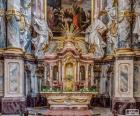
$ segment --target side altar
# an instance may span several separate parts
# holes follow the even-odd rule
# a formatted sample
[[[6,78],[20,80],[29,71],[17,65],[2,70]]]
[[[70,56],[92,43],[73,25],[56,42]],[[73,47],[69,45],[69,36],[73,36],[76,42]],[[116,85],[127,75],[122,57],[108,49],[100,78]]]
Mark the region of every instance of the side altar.
[[[75,107],[79,108],[84,107],[88,108],[88,106],[90,103],[91,98],[97,94],[96,89],[93,84],[94,78],[93,70],[94,62],[93,58],[94,54],[94,49],[93,45],[90,49],[88,43],[85,42],[84,37],[77,37],[73,34],[72,33],[68,33],[64,36],[58,37],[54,37],[54,38],[50,43],[46,51],[45,56],[44,62],[45,68],[45,73],[41,95],[45,96],[46,97],[51,108],[62,107]]]

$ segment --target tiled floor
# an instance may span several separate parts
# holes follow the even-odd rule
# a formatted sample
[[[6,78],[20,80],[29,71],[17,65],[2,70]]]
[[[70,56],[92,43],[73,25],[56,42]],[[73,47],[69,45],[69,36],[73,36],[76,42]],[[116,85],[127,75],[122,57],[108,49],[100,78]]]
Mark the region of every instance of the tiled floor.
[[[111,113],[109,108],[104,108],[96,107],[90,110],[81,111],[79,110],[80,111],[76,110],[78,111],[74,110],[62,110],[64,111],[60,110],[53,110],[55,111],[48,110],[45,108],[39,108],[33,109],[35,108],[30,108],[28,109],[30,114],[28,115],[31,116],[113,116]],[[1,116],[21,116],[19,115],[0,115]]]
[[[93,110],[81,110],[83,111],[79,110],[55,110],[51,111],[53,110],[48,110],[44,108],[45,109],[29,109],[31,115],[29,116],[35,116],[36,113],[36,116],[40,116],[39,114],[43,114],[41,116],[113,116],[111,113],[109,108],[103,108],[95,107],[97,108],[93,108]]]

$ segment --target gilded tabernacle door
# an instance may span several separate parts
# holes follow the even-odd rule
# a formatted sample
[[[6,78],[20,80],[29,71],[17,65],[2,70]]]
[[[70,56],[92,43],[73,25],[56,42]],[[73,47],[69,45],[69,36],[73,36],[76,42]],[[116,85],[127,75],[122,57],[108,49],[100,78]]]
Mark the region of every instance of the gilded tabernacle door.
[[[73,91],[74,87],[74,68],[73,63],[69,63],[65,64],[65,75],[64,82],[65,80],[64,85],[64,90],[67,91]]]

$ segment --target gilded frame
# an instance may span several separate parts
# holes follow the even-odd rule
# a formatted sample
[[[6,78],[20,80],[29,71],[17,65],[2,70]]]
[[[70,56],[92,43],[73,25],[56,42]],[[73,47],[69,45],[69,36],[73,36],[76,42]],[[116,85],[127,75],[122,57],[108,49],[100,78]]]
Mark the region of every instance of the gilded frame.
[[[93,23],[94,19],[94,4],[95,0],[91,0],[91,25]],[[48,10],[47,12],[48,4],[48,0],[44,0],[44,12],[46,22],[47,20],[47,16],[48,18],[47,14]]]

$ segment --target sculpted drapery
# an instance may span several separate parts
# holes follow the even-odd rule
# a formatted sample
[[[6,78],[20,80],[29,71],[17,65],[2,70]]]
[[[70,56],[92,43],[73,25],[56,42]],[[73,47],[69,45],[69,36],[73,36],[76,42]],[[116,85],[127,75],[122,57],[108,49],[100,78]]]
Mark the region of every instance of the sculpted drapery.
[[[27,52],[31,52],[31,33],[30,29],[31,25],[31,7],[30,3],[31,5],[31,0],[23,0],[22,3],[21,10],[22,16],[20,22],[20,43],[23,50]]]
[[[106,47],[106,43],[104,42],[101,34],[103,34],[106,29],[106,28],[105,24],[101,21],[102,20],[96,19],[92,25],[88,27],[88,29],[86,31],[87,34],[85,40],[87,42],[91,45],[94,45],[95,46],[95,50],[94,57],[96,58],[100,58],[104,56],[104,48]]]
[[[33,22],[33,27],[36,33],[37,33],[37,37],[33,38],[32,39],[32,43],[34,44],[35,48],[35,55],[39,57],[43,57],[44,55],[44,50],[43,50],[49,42],[49,34],[50,34],[52,38],[52,33],[49,27],[48,26],[47,22],[44,20],[44,16],[43,14],[41,18],[40,18],[35,14],[34,13]]]

